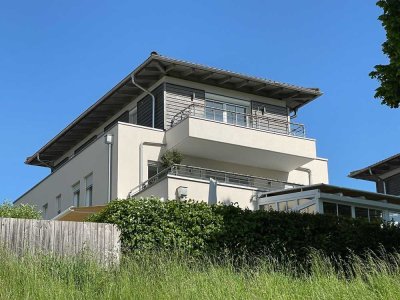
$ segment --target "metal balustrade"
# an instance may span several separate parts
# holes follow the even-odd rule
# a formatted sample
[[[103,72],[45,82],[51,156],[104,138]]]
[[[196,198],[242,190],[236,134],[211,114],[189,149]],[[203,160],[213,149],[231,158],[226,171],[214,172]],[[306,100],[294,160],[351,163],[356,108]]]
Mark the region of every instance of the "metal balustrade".
[[[189,117],[194,117],[198,118],[246,128],[289,135],[299,137],[305,137],[305,128],[303,124],[289,122],[280,119],[267,117],[263,115],[253,114],[246,114],[208,106],[201,104],[192,104],[187,107],[175,115],[171,120],[171,127],[175,126]]]
[[[152,186],[164,179],[169,175],[189,178],[209,181],[211,177],[219,183],[222,183],[240,186],[255,188],[264,192],[289,188],[294,188],[302,185],[272,179],[235,173],[215,170],[183,165],[174,165],[165,169],[133,189],[129,194],[129,198]]]

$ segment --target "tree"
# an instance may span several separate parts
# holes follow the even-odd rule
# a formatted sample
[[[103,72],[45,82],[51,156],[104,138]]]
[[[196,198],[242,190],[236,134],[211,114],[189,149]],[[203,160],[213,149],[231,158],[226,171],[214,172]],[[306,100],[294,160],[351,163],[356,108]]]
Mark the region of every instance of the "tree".
[[[398,108],[400,104],[400,0],[377,0],[377,5],[383,9],[383,14],[378,18],[382,23],[383,26],[386,31],[386,36],[387,40],[382,44],[382,52],[387,55],[389,59],[389,64],[385,65],[376,65],[374,70],[369,74],[371,78],[375,78],[380,82],[380,86],[376,89],[375,98],[381,99],[381,103],[393,108]]]

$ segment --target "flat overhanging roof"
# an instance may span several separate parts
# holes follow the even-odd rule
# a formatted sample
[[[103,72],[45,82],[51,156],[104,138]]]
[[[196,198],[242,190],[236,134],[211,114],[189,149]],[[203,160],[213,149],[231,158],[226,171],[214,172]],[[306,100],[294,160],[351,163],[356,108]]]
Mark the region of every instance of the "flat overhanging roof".
[[[34,154],[26,159],[25,163],[40,166],[53,166],[53,162],[80,142],[92,132],[112,117],[138,96],[142,94],[141,90],[132,84],[130,76],[134,74],[136,82],[146,88],[150,87],[163,77],[168,76],[239,91],[286,101],[289,108],[293,110],[297,109],[323,94],[316,88],[306,88],[288,84],[246,75],[166,57],[153,52],[150,57],[84,112],[44,146]]]
[[[349,177],[353,178],[366,180],[371,181],[378,181],[380,176],[381,176],[396,169],[400,168],[400,153],[371,165],[362,169],[350,172]]]
[[[391,195],[359,190],[348,188],[325,184],[315,184],[313,185],[299,187],[281,190],[277,191],[273,191],[265,193],[268,197],[289,194],[299,192],[314,190],[318,190],[322,193],[334,194],[341,195],[354,198],[358,198],[368,200],[378,201],[382,201],[386,200],[389,203],[400,205],[400,197]]]

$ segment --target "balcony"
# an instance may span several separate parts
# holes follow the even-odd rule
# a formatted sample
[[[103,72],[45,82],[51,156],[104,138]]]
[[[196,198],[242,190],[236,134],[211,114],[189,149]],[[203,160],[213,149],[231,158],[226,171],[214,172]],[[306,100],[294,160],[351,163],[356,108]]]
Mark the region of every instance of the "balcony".
[[[144,197],[153,195],[167,199],[177,199],[176,192],[179,186],[184,186],[188,188],[188,198],[193,199],[206,201],[209,196],[209,186],[210,178],[216,180],[218,187],[218,201],[225,202],[234,200],[241,201],[246,205],[254,197],[255,191],[260,192],[266,192],[280,190],[290,188],[300,187],[300,185],[272,179],[228,172],[183,165],[174,165],[160,172],[129,192],[129,197]]]
[[[305,133],[303,125],[256,115],[248,115],[225,110],[221,110],[197,104],[192,104],[174,116],[171,122],[171,127],[166,133],[166,141],[169,148],[174,148],[186,155],[237,164],[288,172],[293,170],[315,159],[316,155],[316,149],[315,140],[305,138]]]
[[[227,124],[251,129],[288,135],[298,137],[305,137],[305,128],[303,124],[296,123],[280,120],[282,119],[271,118],[261,115],[255,115],[241,113],[233,111],[220,109],[199,104],[191,104],[183,110],[177,113],[171,120],[171,127],[175,126],[189,117],[193,117]]]

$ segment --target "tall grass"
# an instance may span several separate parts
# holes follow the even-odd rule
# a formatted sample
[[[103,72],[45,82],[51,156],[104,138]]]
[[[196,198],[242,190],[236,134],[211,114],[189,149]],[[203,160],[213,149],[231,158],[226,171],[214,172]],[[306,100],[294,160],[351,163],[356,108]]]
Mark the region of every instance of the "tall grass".
[[[387,256],[383,259],[370,254],[366,258],[352,257],[350,264],[340,262],[343,267],[337,268],[338,263],[318,254],[312,255],[311,268],[306,271],[288,262],[280,262],[270,257],[250,262],[235,262],[227,258],[222,262],[215,262],[210,259],[193,259],[177,253],[144,254],[139,257],[124,258],[119,267],[105,268],[100,266],[86,257],[71,259],[60,259],[47,256],[17,258],[2,251],[0,258],[0,299],[365,299],[400,299],[400,254]]]

